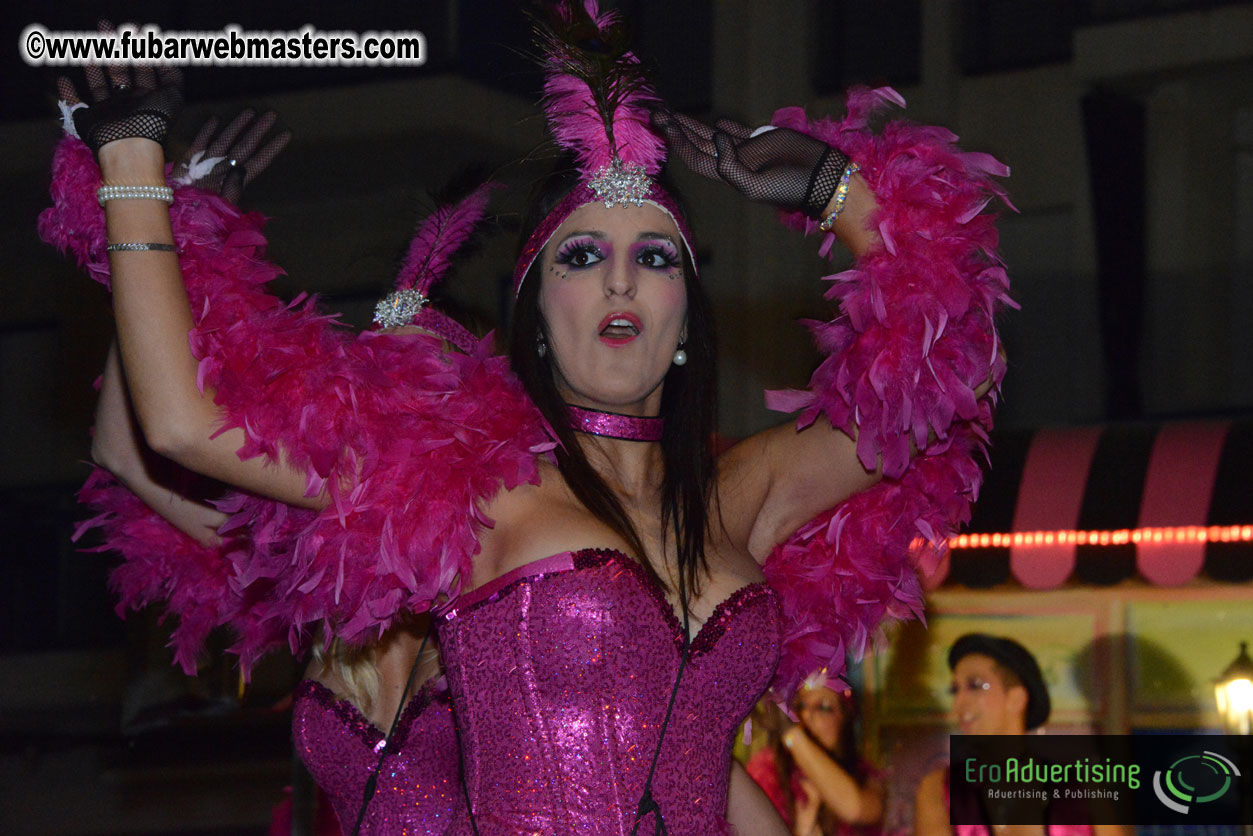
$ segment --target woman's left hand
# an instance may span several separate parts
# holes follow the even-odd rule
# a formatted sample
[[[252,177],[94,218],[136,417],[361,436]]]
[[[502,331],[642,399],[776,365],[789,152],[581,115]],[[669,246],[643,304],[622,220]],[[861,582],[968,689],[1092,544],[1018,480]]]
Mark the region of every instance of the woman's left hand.
[[[828,204],[850,159],[825,143],[790,129],[769,127],[755,132],[729,119],[719,119],[713,128],[687,116],[659,109],[653,113],[653,124],[665,134],[671,150],[697,173],[729,184],[751,200],[766,203],[788,211],[802,211],[811,218],[820,218]]]
[[[233,204],[239,204],[244,188],[269,166],[291,140],[291,131],[283,130],[266,140],[277,120],[276,112],[268,111],[259,116],[251,109],[246,109],[235,117],[226,127],[218,132],[218,119],[212,116],[201,127],[182,160],[174,166],[171,175],[173,182],[216,192]]]

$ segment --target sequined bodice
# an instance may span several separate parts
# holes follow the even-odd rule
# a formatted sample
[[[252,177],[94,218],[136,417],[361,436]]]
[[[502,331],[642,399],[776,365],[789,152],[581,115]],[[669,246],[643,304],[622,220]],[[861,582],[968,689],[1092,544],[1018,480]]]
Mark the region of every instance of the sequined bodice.
[[[458,779],[457,743],[446,689],[432,681],[418,691],[405,708],[391,745],[393,753],[384,759],[378,782],[360,831],[363,836],[434,836],[448,832],[452,819],[466,818],[465,803]],[[307,679],[297,688],[293,709],[293,735],[297,751],[317,783],[330,797],[343,833],[349,834],[360,811],[366,780],[376,764],[385,735],[347,701],[335,697],[327,687]]]
[[[466,789],[480,836],[512,834],[629,834],[679,668],[683,630],[663,593],[637,563],[615,551],[589,550],[553,556],[520,568],[460,598],[440,624],[440,643],[464,753]],[[704,836],[725,831],[726,798],[733,733],[770,680],[778,655],[780,618],[774,594],[764,583],[742,588],[718,606],[691,642],[690,655],[663,743],[652,788],[670,836]],[[651,817],[640,832],[654,832]]]

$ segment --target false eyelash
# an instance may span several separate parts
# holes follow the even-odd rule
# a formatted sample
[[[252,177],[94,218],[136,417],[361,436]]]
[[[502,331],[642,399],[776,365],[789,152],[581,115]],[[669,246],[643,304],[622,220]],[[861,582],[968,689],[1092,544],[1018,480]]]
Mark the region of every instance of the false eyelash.
[[[669,269],[679,266],[681,262],[677,249],[667,242],[652,242],[640,246],[634,253],[634,260],[638,262],[643,257],[656,254],[662,257],[663,263],[652,269]]]
[[[581,253],[587,253],[595,256],[600,260],[607,258],[603,248],[595,239],[587,238],[578,238],[567,241],[561,245],[555,257],[554,262],[561,265],[578,266],[573,264],[574,259]]]

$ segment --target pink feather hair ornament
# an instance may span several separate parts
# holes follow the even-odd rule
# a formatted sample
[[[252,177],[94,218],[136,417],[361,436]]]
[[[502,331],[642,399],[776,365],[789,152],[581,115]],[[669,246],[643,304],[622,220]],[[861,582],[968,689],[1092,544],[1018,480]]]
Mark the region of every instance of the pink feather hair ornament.
[[[439,207],[420,223],[411,242],[395,284],[395,290],[379,302],[374,312],[374,324],[386,328],[413,325],[442,337],[465,353],[473,353],[478,340],[457,321],[429,305],[429,289],[440,281],[451,265],[451,258],[473,233],[485,214],[492,192],[501,185],[487,181],[458,203]]]
[[[580,177],[579,182],[544,219],[525,242],[514,272],[514,293],[556,230],[575,210],[597,200],[607,207],[650,204],[667,213],[675,222],[693,264],[695,260],[691,233],[676,200],[655,180],[666,160],[665,140],[651,128],[650,110],[661,102],[646,77],[639,59],[628,50],[626,24],[615,11],[600,12],[595,0],[563,0],[548,6],[545,17],[535,16],[535,37],[545,78],[543,106],[550,131],[557,145],[574,156]]]

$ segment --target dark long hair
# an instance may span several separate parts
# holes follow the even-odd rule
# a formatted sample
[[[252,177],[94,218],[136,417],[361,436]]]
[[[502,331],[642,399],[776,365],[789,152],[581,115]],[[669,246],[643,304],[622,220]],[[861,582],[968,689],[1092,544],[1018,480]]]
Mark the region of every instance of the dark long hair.
[[[716,420],[716,340],[711,305],[699,283],[688,251],[681,246],[687,302],[687,365],[671,366],[664,379],[661,408],[665,423],[661,444],[664,466],[661,500],[663,546],[672,530],[677,543],[680,593],[699,592],[699,581],[707,567],[704,550],[714,486],[715,464],[711,446]],[[560,445],[556,451],[557,465],[564,479],[588,511],[626,541],[658,583],[666,584],[649,561],[637,532],[617,497],[587,460],[569,424],[564,404],[555,384],[551,356],[539,356],[536,342],[548,333],[538,302],[542,273],[542,252],[528,270],[515,304],[510,341],[510,357],[514,371],[555,432]],[[535,189],[523,227],[522,244],[572,188],[581,187],[574,166],[565,161]],[[678,198],[670,184],[663,184],[672,195]]]
[[[858,704],[855,694],[850,692],[847,696],[837,696],[841,716],[837,743],[834,748],[828,748],[815,738],[803,723],[799,723],[800,729],[862,788],[868,776],[861,760],[857,728]],[[771,744],[774,751],[774,763],[778,785],[782,789],[787,809],[795,821],[796,799],[792,790],[792,777],[798,770],[790,749],[782,745],[782,734],[775,734]],[[820,808],[818,816],[819,830],[825,834],[837,833],[839,821],[830,807],[823,803]],[[794,711],[799,703],[799,697],[793,705]]]

